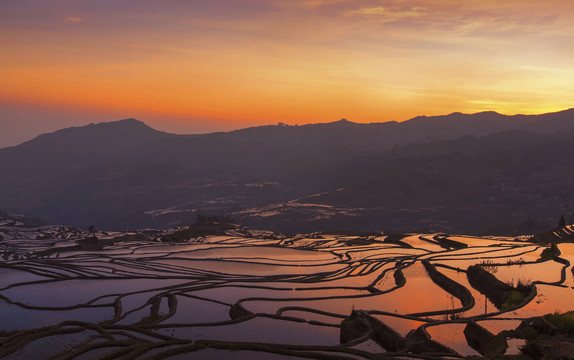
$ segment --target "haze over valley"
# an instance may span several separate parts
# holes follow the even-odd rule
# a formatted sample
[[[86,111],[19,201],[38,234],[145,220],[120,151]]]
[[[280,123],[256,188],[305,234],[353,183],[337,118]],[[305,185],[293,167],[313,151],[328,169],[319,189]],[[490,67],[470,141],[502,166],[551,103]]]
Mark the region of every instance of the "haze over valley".
[[[574,167],[570,155],[574,149],[574,110],[532,116],[507,116],[492,112],[414,118],[409,121],[363,124],[342,120],[329,123],[298,126],[279,125],[254,127],[235,131],[197,135],[174,135],[155,130],[140,121],[129,119],[66,129],[43,135],[17,146],[0,149],[0,161],[3,165],[0,181],[1,208],[55,223],[113,229],[156,227],[163,228],[189,224],[199,212],[228,216],[247,226],[292,233],[328,230],[395,231],[427,230],[475,234],[515,234],[547,229],[562,215],[572,217]]]

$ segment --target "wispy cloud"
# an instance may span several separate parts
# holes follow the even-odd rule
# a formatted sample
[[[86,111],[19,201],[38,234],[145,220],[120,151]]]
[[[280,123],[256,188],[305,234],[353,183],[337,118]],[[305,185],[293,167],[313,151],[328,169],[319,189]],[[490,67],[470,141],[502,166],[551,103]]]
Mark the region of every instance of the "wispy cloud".
[[[0,75],[7,93],[40,102],[81,103],[116,109],[150,109],[199,117],[280,120],[290,117],[308,121],[326,120],[345,112],[350,118],[368,121],[408,118],[423,112],[428,114],[454,110],[471,112],[488,108],[508,112],[524,105],[516,99],[526,99],[539,108],[561,107],[572,100],[574,73],[569,71],[574,51],[572,42],[574,3],[561,0],[479,0],[223,0],[201,1],[169,0],[160,6],[155,0],[71,0],[51,2],[0,1],[0,40],[11,48],[0,57]],[[68,30],[82,26],[82,37]]]
[[[79,17],[67,17],[65,20],[65,21],[73,23],[79,23],[84,21],[83,18]]]
[[[342,4],[347,3],[356,2],[359,0],[300,0],[296,1],[290,0],[288,1],[282,1],[279,3],[281,7],[292,7],[309,8],[313,9],[325,6],[332,5]]]
[[[357,15],[368,16],[381,16],[392,19],[399,19],[417,17],[424,16],[426,13],[426,8],[422,7],[413,7],[404,9],[397,7],[373,6],[375,7],[365,7],[354,10],[348,11],[345,15],[353,16]]]

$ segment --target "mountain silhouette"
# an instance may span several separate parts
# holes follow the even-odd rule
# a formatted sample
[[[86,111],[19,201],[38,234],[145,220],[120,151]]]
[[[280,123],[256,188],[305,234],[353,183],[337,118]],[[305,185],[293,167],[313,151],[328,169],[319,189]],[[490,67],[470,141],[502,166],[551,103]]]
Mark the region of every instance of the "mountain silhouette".
[[[344,119],[330,123],[295,126],[260,126],[228,132],[194,135],[177,135],[160,132],[135,119],[130,119],[70,128],[43,135],[17,146],[0,149],[0,208],[41,217],[50,222],[84,226],[95,225],[100,228],[167,227],[190,221],[196,211],[219,214],[230,214],[247,225],[285,231],[311,231],[331,228],[373,230],[411,230],[424,228],[475,233],[504,224],[517,224],[530,218],[554,219],[557,213],[569,214],[569,206],[574,200],[569,190],[574,178],[574,167],[568,155],[574,150],[574,109],[549,114],[505,116],[494,112],[471,114],[453,113],[445,116],[419,117],[403,122],[359,124]]]

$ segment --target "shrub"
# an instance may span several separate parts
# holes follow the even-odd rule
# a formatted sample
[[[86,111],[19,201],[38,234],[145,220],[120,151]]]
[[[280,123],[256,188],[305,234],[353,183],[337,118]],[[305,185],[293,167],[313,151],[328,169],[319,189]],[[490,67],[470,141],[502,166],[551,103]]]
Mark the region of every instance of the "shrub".
[[[530,290],[532,286],[532,281],[527,280],[519,279],[516,284],[515,288],[522,293],[528,293]]]
[[[518,305],[524,300],[525,296],[523,293],[517,290],[511,290],[505,302],[501,305],[501,310],[506,310],[506,309],[514,307]]]
[[[554,257],[559,255],[560,253],[558,247],[557,248],[556,244],[552,244],[551,247],[547,248],[543,250],[540,256],[540,260],[544,261],[553,259]]]
[[[480,263],[480,266],[485,270],[492,274],[494,274],[498,272],[499,270],[497,264],[496,266],[493,260],[485,260]]]
[[[508,265],[513,265],[518,264],[520,265],[525,263],[525,260],[521,257],[518,259],[508,259],[506,263]]]
[[[553,314],[547,315],[547,321],[549,322],[557,328],[564,333],[574,333],[574,311],[570,311],[565,313],[561,313],[557,311]]]

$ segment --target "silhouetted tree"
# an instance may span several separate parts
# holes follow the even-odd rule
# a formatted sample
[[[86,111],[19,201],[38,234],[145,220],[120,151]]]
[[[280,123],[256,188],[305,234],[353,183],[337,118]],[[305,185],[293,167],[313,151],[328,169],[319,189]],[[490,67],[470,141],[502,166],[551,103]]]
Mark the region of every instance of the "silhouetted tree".
[[[566,226],[566,222],[564,216],[561,216],[559,222],[558,227],[564,227]]]

